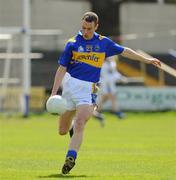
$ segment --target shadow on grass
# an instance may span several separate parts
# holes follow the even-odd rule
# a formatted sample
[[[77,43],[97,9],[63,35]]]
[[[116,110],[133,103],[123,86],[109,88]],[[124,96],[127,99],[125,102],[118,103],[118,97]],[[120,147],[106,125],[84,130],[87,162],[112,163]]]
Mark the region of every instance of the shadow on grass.
[[[49,174],[51,175],[42,176],[38,176],[38,178],[86,178],[89,176],[83,175],[70,175],[56,174]]]

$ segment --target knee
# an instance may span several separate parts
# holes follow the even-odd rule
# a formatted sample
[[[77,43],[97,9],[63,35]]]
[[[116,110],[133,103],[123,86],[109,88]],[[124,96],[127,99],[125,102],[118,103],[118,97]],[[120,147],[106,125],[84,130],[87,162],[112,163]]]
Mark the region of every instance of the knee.
[[[75,131],[78,132],[78,133],[83,131],[85,123],[86,122],[82,120],[78,120],[75,124]]]
[[[68,131],[64,129],[60,128],[58,131],[58,134],[61,135],[66,135]]]

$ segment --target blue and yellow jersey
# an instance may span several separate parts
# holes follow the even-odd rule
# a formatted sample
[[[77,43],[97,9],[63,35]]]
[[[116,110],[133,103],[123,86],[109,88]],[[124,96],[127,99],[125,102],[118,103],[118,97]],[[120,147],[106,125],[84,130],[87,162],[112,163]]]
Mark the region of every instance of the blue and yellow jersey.
[[[95,83],[99,81],[101,68],[105,59],[107,57],[122,53],[124,49],[125,48],[115,43],[111,40],[108,38],[95,33],[94,34],[93,38],[89,40],[85,40],[82,35],[81,30],[76,36],[68,40],[64,51],[58,62],[61,66],[67,67],[67,72],[73,77],[78,79]]]

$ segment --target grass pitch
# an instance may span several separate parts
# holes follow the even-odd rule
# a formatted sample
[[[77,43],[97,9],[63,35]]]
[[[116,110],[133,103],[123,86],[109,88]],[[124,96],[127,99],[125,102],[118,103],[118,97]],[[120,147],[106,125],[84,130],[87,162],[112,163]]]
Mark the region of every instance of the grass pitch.
[[[57,117],[49,114],[37,115],[32,115],[29,119],[25,119],[18,117],[5,117],[0,114],[0,179],[18,180],[49,179],[64,179],[109,180],[139,180],[143,179],[164,180],[172,180],[176,179],[176,112],[161,112],[159,113],[127,113],[127,118],[124,120],[119,120],[114,116],[109,114],[105,114],[106,118],[106,124],[104,128],[101,128],[98,121],[93,118],[89,121],[85,130],[84,140],[76,162],[76,165],[69,175],[63,176],[59,173],[64,161],[69,139],[68,135],[60,137],[57,133]]]

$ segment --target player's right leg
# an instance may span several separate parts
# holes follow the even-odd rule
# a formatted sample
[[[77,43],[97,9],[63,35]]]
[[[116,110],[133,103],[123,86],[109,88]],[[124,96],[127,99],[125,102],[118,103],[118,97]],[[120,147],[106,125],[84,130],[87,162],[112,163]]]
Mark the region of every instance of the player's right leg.
[[[59,121],[59,125],[58,130],[60,135],[64,135],[67,134],[71,126],[74,115],[75,117],[75,113],[76,111],[74,110],[69,110],[71,111],[66,111],[65,113],[61,115]]]

